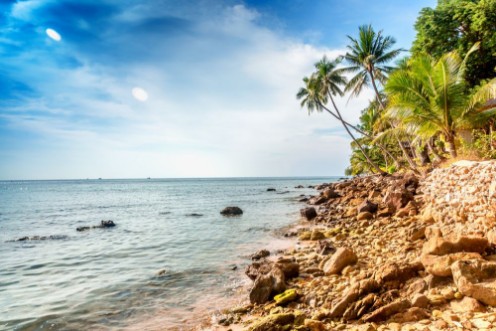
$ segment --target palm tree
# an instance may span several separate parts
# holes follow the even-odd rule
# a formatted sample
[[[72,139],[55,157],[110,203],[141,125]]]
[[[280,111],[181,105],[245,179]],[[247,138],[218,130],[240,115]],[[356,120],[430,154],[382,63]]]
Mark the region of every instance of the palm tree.
[[[453,52],[446,54],[436,61],[428,55],[420,55],[410,60],[407,68],[394,72],[390,77],[386,85],[386,90],[390,98],[389,113],[407,123],[413,123],[418,126],[417,134],[426,139],[440,133],[446,142],[451,156],[456,158],[457,154],[455,142],[458,129],[480,115],[479,111],[489,99],[496,97],[496,78],[481,87],[473,94],[468,94],[463,76],[468,56],[478,48],[476,44],[468,53],[463,61],[457,52]],[[494,110],[495,106],[490,109],[483,109],[487,112]]]
[[[349,81],[345,90],[346,92],[351,91],[350,97],[357,96],[361,93],[366,86],[372,85],[378,101],[383,109],[385,108],[384,104],[378,89],[377,82],[384,84],[387,76],[394,68],[387,65],[389,62],[399,55],[402,49],[391,49],[396,42],[394,38],[390,36],[383,36],[382,30],[376,33],[371,25],[364,25],[359,27],[359,35],[358,39],[348,36],[351,44],[347,46],[348,51],[344,57],[351,66],[341,69],[345,72],[356,73]]]
[[[336,69],[341,59],[330,61],[325,57],[315,64],[316,72],[310,78],[306,77],[302,80],[306,85],[298,91],[297,98],[302,100],[301,105],[302,107],[306,106],[309,112],[325,110],[339,120],[345,129],[373,169],[380,173],[384,173],[368,156],[364,149],[351,132],[348,127],[348,123],[344,121],[339,110],[334,101],[334,96],[338,95],[341,96],[344,94],[339,85],[346,85],[346,79]],[[326,107],[328,100],[330,100],[336,112],[336,114]]]

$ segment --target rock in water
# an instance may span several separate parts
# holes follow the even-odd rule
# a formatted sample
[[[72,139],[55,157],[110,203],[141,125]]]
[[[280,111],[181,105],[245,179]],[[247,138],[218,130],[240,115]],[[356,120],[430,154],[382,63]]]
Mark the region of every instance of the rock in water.
[[[270,192],[276,191],[276,189],[274,188],[267,188],[267,191]]]
[[[230,206],[225,208],[220,212],[220,213],[225,216],[235,216],[242,215],[243,213],[242,209],[236,206]]]
[[[104,228],[114,227],[117,225],[111,220],[106,220],[108,221],[102,220],[101,223],[101,227]]]

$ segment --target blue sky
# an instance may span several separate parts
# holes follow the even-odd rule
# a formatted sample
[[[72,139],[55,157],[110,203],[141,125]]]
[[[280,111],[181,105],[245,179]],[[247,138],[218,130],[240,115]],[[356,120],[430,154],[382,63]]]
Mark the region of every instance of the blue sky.
[[[218,0],[100,0],[96,1],[38,0],[15,1],[3,0],[0,6],[0,179],[105,178],[154,177],[292,176],[341,175],[348,163],[349,140],[337,122],[325,114],[308,115],[295,98],[303,76],[311,73],[313,64],[325,54],[331,58],[344,53],[348,35],[354,36],[360,24],[370,24],[396,38],[398,47],[409,48],[414,36],[413,24],[420,8],[435,5],[435,1],[294,0],[252,1]],[[355,99],[338,101],[350,121],[356,121],[360,111],[372,97],[370,91]]]

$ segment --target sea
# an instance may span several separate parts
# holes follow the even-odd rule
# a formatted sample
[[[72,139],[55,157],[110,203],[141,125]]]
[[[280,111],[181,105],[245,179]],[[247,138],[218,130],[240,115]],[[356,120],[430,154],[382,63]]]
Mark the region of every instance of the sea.
[[[337,177],[307,178],[253,178],[88,180],[0,181],[0,330],[191,330],[204,322],[206,316],[215,316],[234,301],[247,299],[246,288],[251,281],[244,275],[244,269],[250,262],[250,255],[264,247],[275,253],[287,243],[280,230],[298,221],[299,211],[304,205],[300,198],[317,193],[311,186],[336,181]],[[239,206],[244,212],[241,216],[231,217],[221,216],[220,211],[227,206]],[[112,220],[116,226],[109,228],[94,228],[103,220]],[[84,231],[77,231],[77,227],[91,227]]]

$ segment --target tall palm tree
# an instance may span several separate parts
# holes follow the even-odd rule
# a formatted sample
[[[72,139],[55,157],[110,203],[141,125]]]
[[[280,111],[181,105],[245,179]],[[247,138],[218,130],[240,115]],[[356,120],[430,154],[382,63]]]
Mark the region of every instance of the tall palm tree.
[[[301,107],[306,106],[309,112],[325,110],[339,120],[345,129],[373,169],[380,173],[384,173],[369,157],[362,146],[351,132],[347,124],[342,117],[334,101],[334,96],[338,95],[342,96],[343,92],[339,86],[346,84],[346,79],[336,69],[340,59],[330,61],[325,57],[314,65],[317,71],[309,77],[305,77],[303,80],[305,87],[300,88],[297,94],[297,98],[301,100]],[[335,115],[331,110],[325,106],[330,99],[336,113]]]
[[[371,25],[363,25],[359,27],[359,35],[357,39],[347,35],[351,43],[348,47],[348,51],[344,57],[351,66],[341,69],[345,72],[356,73],[349,81],[346,87],[345,91],[352,91],[350,97],[357,96],[362,92],[364,88],[371,85],[375,91],[376,97],[383,110],[385,107],[379,91],[377,82],[384,84],[387,76],[394,68],[387,64],[401,53],[402,49],[391,49],[396,42],[394,38],[390,36],[383,36],[382,30],[376,33]]]
[[[386,85],[386,90],[390,98],[389,113],[405,122],[411,122],[418,126],[417,134],[427,139],[441,132],[448,146],[451,157],[457,157],[455,139],[459,128],[480,115],[478,110],[482,109],[487,100],[496,97],[496,78],[481,87],[473,94],[468,94],[463,76],[468,56],[478,48],[476,44],[468,53],[463,61],[457,52],[452,52],[444,55],[437,61],[427,55],[420,55],[410,60],[406,69],[399,70],[391,75]],[[495,107],[483,110],[487,111],[493,111]]]

